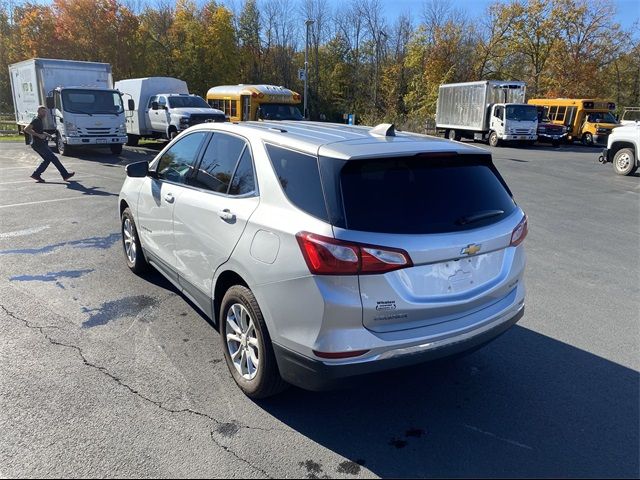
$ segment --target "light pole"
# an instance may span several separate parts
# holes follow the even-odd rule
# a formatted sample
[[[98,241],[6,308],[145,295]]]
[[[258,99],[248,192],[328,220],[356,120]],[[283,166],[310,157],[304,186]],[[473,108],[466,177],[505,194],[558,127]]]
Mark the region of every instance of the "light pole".
[[[315,21],[308,18],[305,23],[306,27],[305,53],[304,72],[304,102],[303,106],[304,112],[304,118],[308,119],[307,101],[308,93],[308,52],[309,32],[309,28]]]

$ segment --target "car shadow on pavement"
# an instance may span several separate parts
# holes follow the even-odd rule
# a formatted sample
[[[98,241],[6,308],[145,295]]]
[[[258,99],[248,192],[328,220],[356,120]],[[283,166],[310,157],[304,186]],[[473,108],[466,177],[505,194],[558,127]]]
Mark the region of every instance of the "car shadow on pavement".
[[[639,477],[639,379],[638,372],[520,326],[515,326],[492,344],[469,356],[451,362],[422,365],[378,376],[367,386],[332,392],[314,393],[292,388],[280,396],[260,402],[260,406],[276,418],[320,445],[348,459],[340,468],[358,472],[361,465],[382,477]],[[315,459],[308,459],[313,471],[333,471],[337,466],[319,465]]]

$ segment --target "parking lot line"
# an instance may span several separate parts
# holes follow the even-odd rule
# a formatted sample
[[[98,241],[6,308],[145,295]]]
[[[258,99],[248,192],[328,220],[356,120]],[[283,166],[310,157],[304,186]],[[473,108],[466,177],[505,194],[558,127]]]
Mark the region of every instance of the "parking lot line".
[[[56,199],[20,203],[7,205],[0,205],[0,209],[15,207],[31,205],[37,204],[50,203],[66,201],[81,199],[85,199],[90,198],[96,196],[88,195],[84,195],[82,196],[72,197]]]

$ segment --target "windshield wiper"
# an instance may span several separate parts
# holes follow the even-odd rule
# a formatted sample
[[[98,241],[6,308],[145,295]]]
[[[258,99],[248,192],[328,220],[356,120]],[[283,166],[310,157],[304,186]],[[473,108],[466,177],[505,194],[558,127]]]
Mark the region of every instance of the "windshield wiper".
[[[459,225],[465,225],[489,218],[501,215],[505,213],[503,210],[499,210],[487,210],[478,212],[471,215],[465,216],[458,219],[455,223]]]
[[[85,115],[93,116],[93,113],[83,111],[79,110],[70,110],[68,111],[72,113],[87,114]]]

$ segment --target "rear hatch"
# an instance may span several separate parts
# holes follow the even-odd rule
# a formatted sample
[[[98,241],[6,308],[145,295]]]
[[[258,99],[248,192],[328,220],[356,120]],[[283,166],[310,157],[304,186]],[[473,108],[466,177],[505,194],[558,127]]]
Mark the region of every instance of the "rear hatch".
[[[386,332],[418,328],[457,319],[486,309],[500,311],[510,303],[521,271],[513,271],[516,248],[511,247],[513,230],[523,218],[523,213],[516,205],[506,184],[493,165],[488,154],[460,154],[450,153],[427,154],[405,157],[349,160],[334,166],[334,194],[343,211],[335,214],[334,232],[336,239],[406,251],[413,265],[386,273],[359,275],[364,327],[376,332]]]

